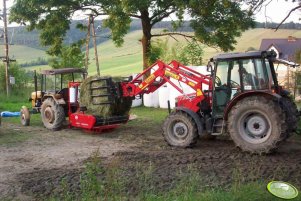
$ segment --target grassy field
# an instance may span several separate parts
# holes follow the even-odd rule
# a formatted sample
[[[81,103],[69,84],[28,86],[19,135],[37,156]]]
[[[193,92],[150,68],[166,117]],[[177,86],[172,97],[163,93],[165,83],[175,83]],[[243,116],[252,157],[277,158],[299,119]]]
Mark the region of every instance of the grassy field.
[[[41,58],[46,58],[48,57],[45,51],[33,48],[27,46],[19,45],[10,45],[9,48],[10,59],[16,59],[18,63],[23,63],[33,61],[40,57]],[[0,55],[4,55],[4,49],[2,48],[0,48]]]
[[[142,68],[142,49],[140,40],[141,36],[141,31],[135,31],[125,35],[123,46],[119,48],[114,45],[112,41],[108,41],[99,45],[98,46],[98,50],[101,74],[106,75],[119,75],[126,76],[135,73],[141,72]],[[259,50],[261,40],[265,38],[286,38],[289,36],[301,37],[301,30],[278,30],[276,33],[274,30],[266,29],[253,29],[245,32],[242,35],[237,41],[235,47],[235,51],[245,51],[251,47]],[[45,57],[46,55],[43,51],[30,48],[26,48],[23,46],[12,46],[12,54],[21,62],[31,61],[36,59],[39,57]],[[203,58],[204,64],[214,55],[221,53],[219,50],[204,46],[204,54]],[[90,59],[89,74],[92,75],[96,74],[95,59],[93,47],[90,50]],[[45,68],[50,68],[47,66],[37,66],[26,69],[32,70],[39,70]],[[169,42],[171,47],[177,42],[169,37]],[[178,41],[183,42],[186,40],[181,37],[176,37]],[[160,32],[160,30],[155,30],[156,32]]]
[[[141,31],[136,31],[126,35],[124,45],[120,48],[115,47],[111,41],[106,42],[98,46],[99,58],[100,63],[100,67],[102,74],[109,75],[128,75],[132,73],[136,73],[141,72],[142,68],[142,48],[139,40],[141,36]],[[237,43],[235,46],[235,51],[246,51],[250,46],[258,50],[262,39],[267,38],[286,38],[289,36],[301,37],[301,30],[278,30],[276,33],[274,30],[266,29],[253,29],[245,32],[242,35],[238,40],[237,38]],[[203,60],[205,65],[208,60],[215,55],[221,53],[221,52],[213,48],[208,47],[204,46],[204,53]],[[93,59],[90,60],[89,72],[91,75],[96,73],[96,69],[95,64]],[[177,42],[169,37],[169,43],[172,47]],[[176,37],[178,41],[182,42],[186,41],[181,37]],[[94,54],[94,52],[91,48],[90,55]]]

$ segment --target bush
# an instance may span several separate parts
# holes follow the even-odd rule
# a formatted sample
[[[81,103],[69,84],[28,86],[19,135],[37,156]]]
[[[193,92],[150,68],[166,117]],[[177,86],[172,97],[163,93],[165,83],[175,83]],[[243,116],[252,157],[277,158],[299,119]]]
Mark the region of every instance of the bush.
[[[11,93],[16,94],[23,94],[24,89],[26,89],[27,88],[30,81],[32,80],[30,74],[25,71],[25,70],[21,68],[19,64],[15,63],[11,63],[9,67],[9,75],[14,77],[15,79],[15,84],[11,85],[10,84],[11,89]],[[6,90],[6,75],[5,66],[6,65],[2,64],[0,66],[0,90],[3,92],[7,91]]]

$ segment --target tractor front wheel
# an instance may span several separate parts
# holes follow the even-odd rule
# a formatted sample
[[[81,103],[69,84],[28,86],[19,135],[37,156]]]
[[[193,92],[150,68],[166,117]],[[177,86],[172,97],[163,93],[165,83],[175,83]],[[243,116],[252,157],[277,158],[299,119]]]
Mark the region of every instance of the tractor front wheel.
[[[24,126],[29,126],[30,124],[30,113],[27,107],[26,106],[22,106],[21,110],[20,111],[20,116],[21,124]]]
[[[284,134],[283,129],[285,128],[283,115],[279,106],[271,100],[269,100],[263,97],[250,97],[242,100],[235,105],[230,112],[228,118],[228,127],[230,135],[236,145],[244,151],[259,154],[264,153],[268,153],[274,150],[277,146],[277,145],[281,140]]]
[[[163,136],[165,140],[169,145],[179,147],[189,147],[193,146],[196,142],[198,137],[197,130],[195,122],[187,113],[179,111],[170,114],[166,119],[163,125]]]
[[[44,125],[47,129],[56,130],[60,129],[62,126],[65,119],[65,115],[63,107],[55,102],[52,98],[47,98],[43,103],[41,107],[41,117]]]

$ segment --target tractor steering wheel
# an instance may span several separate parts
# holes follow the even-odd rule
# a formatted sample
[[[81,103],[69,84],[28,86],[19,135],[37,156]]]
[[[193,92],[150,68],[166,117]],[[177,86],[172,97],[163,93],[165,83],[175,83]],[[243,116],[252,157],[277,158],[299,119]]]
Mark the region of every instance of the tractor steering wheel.
[[[221,86],[222,85],[221,80],[218,76],[215,76],[215,85],[217,86]]]
[[[231,80],[230,79],[231,87],[232,88],[239,88],[240,86],[240,84],[235,81]]]

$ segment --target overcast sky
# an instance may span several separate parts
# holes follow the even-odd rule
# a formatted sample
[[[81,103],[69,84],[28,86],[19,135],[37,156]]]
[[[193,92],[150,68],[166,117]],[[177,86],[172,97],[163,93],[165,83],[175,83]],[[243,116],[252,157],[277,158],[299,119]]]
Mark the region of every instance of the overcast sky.
[[[268,5],[266,9],[263,7],[260,12],[255,15],[256,22],[257,21],[263,22],[267,19],[267,21],[272,22],[281,22],[286,16],[291,9],[298,5],[298,3],[291,3],[291,0],[287,0],[290,2],[286,2],[285,0],[272,0],[270,4]],[[301,11],[299,10],[293,13],[286,21],[286,22],[290,22],[292,21],[301,23],[300,19],[301,17]],[[7,5],[8,9],[13,3],[13,0],[7,0]],[[0,3],[0,8],[1,10],[3,6],[2,3]],[[266,10],[266,14],[267,18],[265,16],[265,10]],[[1,27],[1,22],[0,25]]]
[[[284,0],[272,0],[270,4],[268,5],[266,9],[263,7],[260,12],[255,15],[256,22],[257,21],[263,22],[266,20],[265,13],[265,9],[266,11],[266,16],[268,16],[267,21],[272,22],[281,22],[287,15],[291,9],[299,5],[297,4],[299,3],[293,3],[289,2],[289,3]],[[301,17],[301,12],[300,10],[296,10],[296,11],[292,13],[290,17],[286,20],[286,22],[290,22],[292,21],[301,23],[300,19]],[[292,0],[288,0],[290,1]]]

